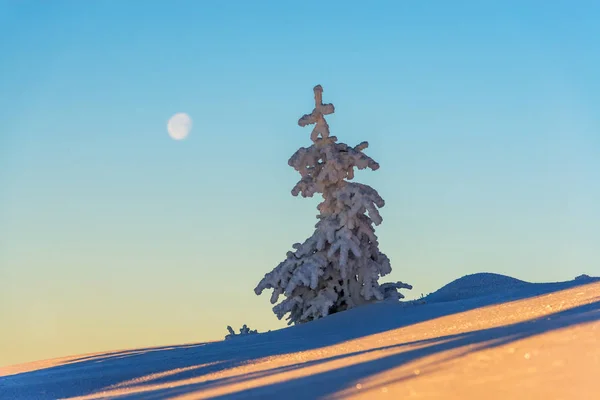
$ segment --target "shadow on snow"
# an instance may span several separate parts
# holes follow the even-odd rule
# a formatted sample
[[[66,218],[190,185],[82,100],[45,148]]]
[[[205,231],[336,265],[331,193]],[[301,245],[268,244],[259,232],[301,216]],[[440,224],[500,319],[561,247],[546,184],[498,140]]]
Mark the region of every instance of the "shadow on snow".
[[[225,341],[124,351],[82,357],[57,366],[0,377],[0,398],[15,399],[52,399],[82,396],[118,387],[134,388],[140,385],[172,382],[197,377],[242,365],[257,359],[316,349],[375,334],[478,308],[547,294],[586,284],[590,282],[569,281],[551,284],[532,284],[510,292],[452,302],[417,305],[413,303],[379,303],[336,314],[321,320],[285,329]],[[540,319],[466,333],[341,355],[250,374],[140,393],[123,395],[118,399],[158,399],[258,378],[383,349],[391,349],[409,345],[423,345],[420,348],[296,379],[230,394],[222,398],[251,397],[263,397],[276,393],[286,393],[286,398],[307,397],[306,389],[310,386],[310,398],[329,395],[348,387],[349,383],[433,354],[468,346],[467,352],[498,346],[546,332],[600,319],[600,301],[553,314]],[[134,380],[155,375],[142,381]],[[398,380],[411,379],[406,375]],[[319,381],[318,385],[308,384]]]

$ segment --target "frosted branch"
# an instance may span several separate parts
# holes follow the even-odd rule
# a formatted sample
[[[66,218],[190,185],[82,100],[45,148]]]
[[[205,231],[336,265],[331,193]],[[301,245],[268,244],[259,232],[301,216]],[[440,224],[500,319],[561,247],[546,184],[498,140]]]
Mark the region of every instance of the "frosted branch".
[[[276,304],[272,309],[280,320],[287,314],[289,323],[303,323],[370,302],[404,298],[397,290],[412,288],[401,282],[379,285],[378,278],[391,273],[390,259],[379,251],[377,238],[373,226],[383,223],[379,210],[385,203],[375,189],[363,184],[350,182],[354,177],[355,168],[377,170],[380,165],[362,151],[369,147],[366,141],[353,147],[337,142],[337,137],[329,135],[329,128],[324,116],[334,112],[333,104],[322,104],[322,88],[317,85],[314,89],[315,97],[315,107],[312,112],[301,117],[298,122],[299,126],[315,125],[311,137],[313,145],[299,149],[290,157],[288,164],[300,173],[301,178],[291,191],[294,196],[312,197],[316,193],[322,193],[324,199],[318,206],[319,214],[314,233],[303,242],[294,244],[292,251],[288,251],[285,260],[264,276],[255,289],[255,294],[260,294],[266,289],[272,289],[271,303]],[[281,295],[286,297],[276,305]]]

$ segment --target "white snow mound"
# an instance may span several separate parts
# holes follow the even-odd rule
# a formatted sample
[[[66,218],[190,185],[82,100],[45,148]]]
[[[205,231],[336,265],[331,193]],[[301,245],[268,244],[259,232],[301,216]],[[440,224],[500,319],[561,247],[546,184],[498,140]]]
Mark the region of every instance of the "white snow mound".
[[[435,292],[428,295],[426,298],[428,302],[437,302],[452,301],[497,294],[508,289],[519,289],[532,284],[509,276],[493,273],[477,273],[475,274],[467,275],[455,280],[439,289]]]

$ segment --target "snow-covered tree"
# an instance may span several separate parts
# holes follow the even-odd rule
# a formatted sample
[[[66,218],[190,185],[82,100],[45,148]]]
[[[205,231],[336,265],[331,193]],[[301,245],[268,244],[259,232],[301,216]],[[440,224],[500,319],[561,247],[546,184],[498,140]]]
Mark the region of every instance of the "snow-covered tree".
[[[369,146],[365,141],[353,147],[337,142],[337,138],[330,135],[329,127],[324,117],[334,112],[334,105],[322,103],[322,87],[318,84],[314,89],[315,107],[312,113],[302,116],[298,122],[301,127],[314,124],[311,136],[313,143],[309,148],[302,147],[291,156],[288,164],[300,173],[301,179],[291,191],[294,196],[312,197],[316,193],[321,193],[324,200],[318,206],[318,221],[314,233],[302,243],[297,243],[292,246],[294,250],[287,253],[287,258],[261,280],[254,291],[258,296],[266,289],[273,289],[270,303],[275,304],[282,293],[286,298],[272,308],[279,319],[288,313],[289,324],[306,322],[367,303],[387,299],[398,300],[404,297],[397,289],[412,289],[410,285],[400,282],[393,282],[380,285],[377,279],[391,272],[390,260],[379,249],[374,227],[382,222],[378,209],[384,206],[384,201],[374,189],[364,184],[349,182],[354,176],[354,168],[378,170],[379,164],[362,152]]]
[[[229,334],[225,336],[225,340],[229,340],[236,337],[245,336],[255,334],[259,333],[258,332],[257,330],[251,330],[245,323],[240,329],[240,333],[238,334],[237,335],[231,326],[227,326],[227,331],[228,329]]]

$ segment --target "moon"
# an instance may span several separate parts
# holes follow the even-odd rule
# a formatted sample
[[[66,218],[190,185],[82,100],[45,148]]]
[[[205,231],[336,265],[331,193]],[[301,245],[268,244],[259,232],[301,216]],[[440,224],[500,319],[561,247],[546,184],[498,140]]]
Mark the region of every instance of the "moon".
[[[184,113],[177,113],[172,116],[169,120],[167,124],[167,130],[170,137],[175,140],[181,140],[186,138],[189,134],[191,130],[192,126],[192,119],[188,114]]]

